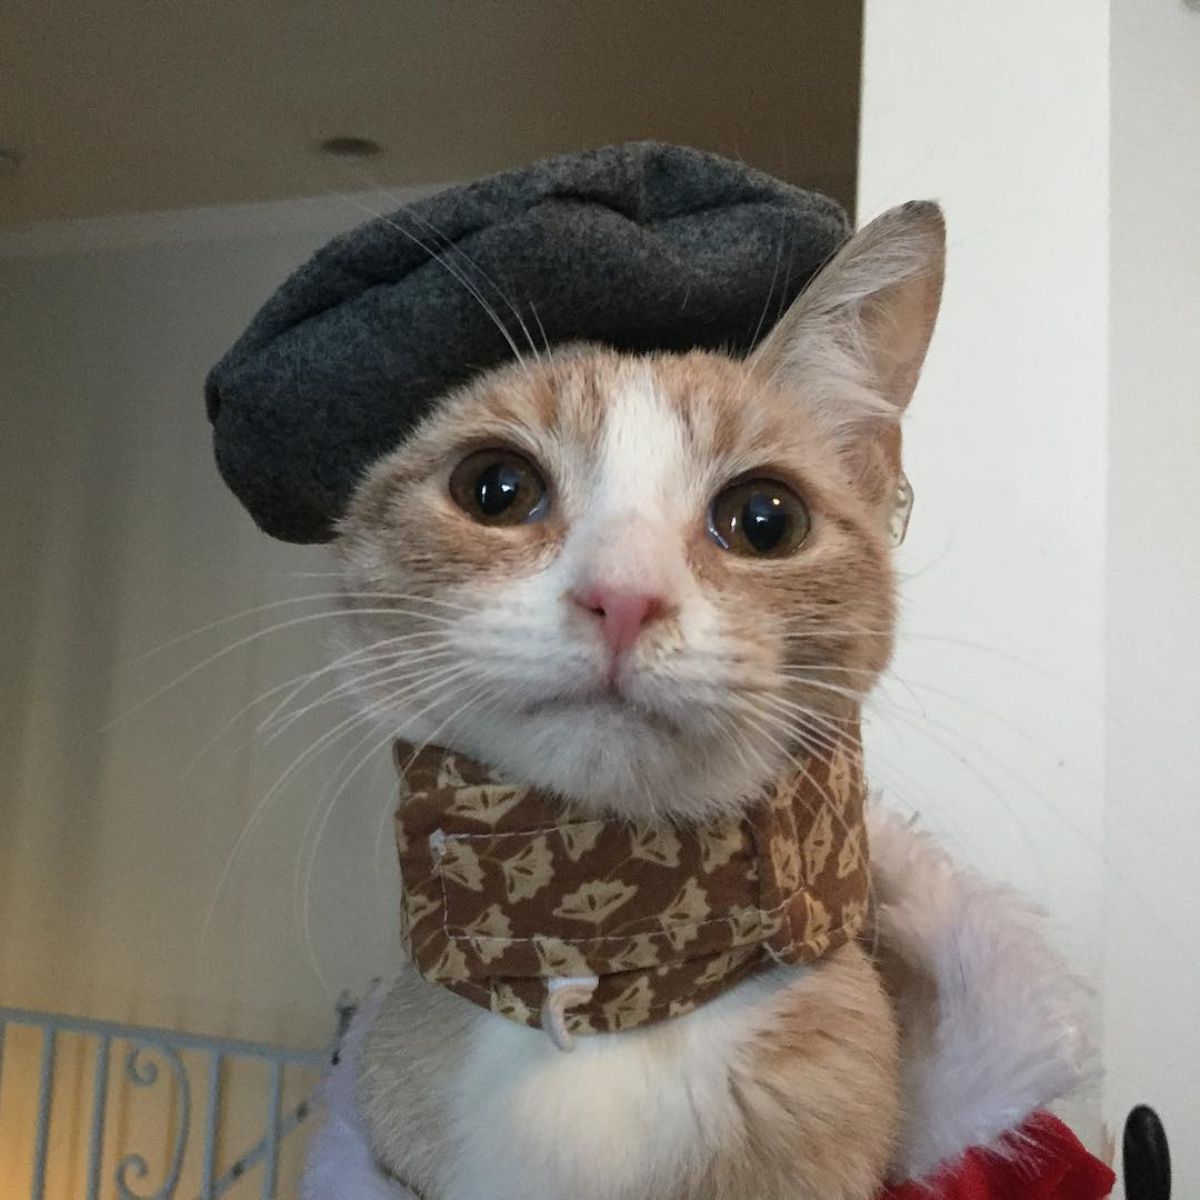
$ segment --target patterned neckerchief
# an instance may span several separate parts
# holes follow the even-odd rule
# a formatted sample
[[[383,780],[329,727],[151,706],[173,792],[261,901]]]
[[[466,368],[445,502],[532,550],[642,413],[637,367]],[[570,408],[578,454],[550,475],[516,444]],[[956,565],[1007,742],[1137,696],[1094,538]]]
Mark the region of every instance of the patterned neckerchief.
[[[395,819],[403,886],[402,934],[407,952],[423,976],[496,1013],[547,1032],[564,1049],[574,1035],[624,1030],[688,1012],[755,972],[777,963],[810,963],[859,933],[867,917],[868,870],[860,744],[854,729],[829,755],[810,755],[742,814],[697,825],[591,816],[549,794],[499,779],[488,768],[450,751],[395,744],[395,760],[406,788]]]

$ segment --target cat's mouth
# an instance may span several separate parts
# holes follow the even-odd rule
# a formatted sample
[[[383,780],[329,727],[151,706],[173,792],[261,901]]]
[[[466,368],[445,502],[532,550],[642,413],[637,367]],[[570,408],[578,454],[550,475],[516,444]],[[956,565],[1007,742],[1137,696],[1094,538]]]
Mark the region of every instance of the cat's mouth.
[[[583,693],[561,694],[534,701],[522,707],[522,715],[529,717],[569,715],[574,718],[585,717],[610,717],[636,724],[673,737],[680,737],[683,733],[681,727],[665,715],[633,701],[614,683]]]

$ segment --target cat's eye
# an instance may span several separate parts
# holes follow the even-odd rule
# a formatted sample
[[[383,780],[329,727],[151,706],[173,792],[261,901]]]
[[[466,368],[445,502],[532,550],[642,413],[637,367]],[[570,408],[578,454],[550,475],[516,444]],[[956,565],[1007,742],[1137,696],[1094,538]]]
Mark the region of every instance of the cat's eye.
[[[710,534],[721,547],[735,554],[757,557],[782,557],[795,551],[807,538],[811,525],[810,514],[804,502],[786,485],[770,479],[751,479],[734,484],[718,495],[712,504],[709,527]]]
[[[478,522],[495,526],[510,526],[538,519],[545,512],[547,505],[547,489],[542,477],[528,460],[514,451],[503,449],[477,451],[462,461],[451,474],[449,488],[452,497],[461,509]]]

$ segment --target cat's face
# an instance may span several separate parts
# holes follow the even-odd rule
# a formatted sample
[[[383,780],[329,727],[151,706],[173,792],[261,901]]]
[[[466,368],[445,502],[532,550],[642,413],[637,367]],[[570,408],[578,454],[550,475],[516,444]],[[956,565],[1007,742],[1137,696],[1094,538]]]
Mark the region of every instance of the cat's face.
[[[453,746],[518,779],[632,815],[654,811],[697,816],[753,796],[800,748],[821,749],[845,734],[856,696],[867,691],[890,654],[894,602],[886,525],[898,476],[894,415],[881,387],[864,401],[862,373],[839,382],[828,373],[841,351],[805,365],[793,353],[810,331],[789,314],[763,351],[747,364],[712,354],[634,358],[580,346],[490,373],[446,400],[401,448],[378,463],[358,490],[339,537],[347,596],[350,670],[362,704],[399,737]]]

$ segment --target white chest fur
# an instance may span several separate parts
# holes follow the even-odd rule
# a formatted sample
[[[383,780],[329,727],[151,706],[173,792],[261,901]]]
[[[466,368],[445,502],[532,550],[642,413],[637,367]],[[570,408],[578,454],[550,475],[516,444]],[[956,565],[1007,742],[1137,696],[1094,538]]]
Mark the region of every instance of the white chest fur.
[[[741,1118],[728,1086],[729,1076],[740,1072],[739,1056],[770,1010],[770,997],[804,979],[804,969],[787,969],[744,984],[685,1019],[624,1034],[579,1038],[570,1054],[558,1051],[545,1035],[506,1021],[488,1020],[474,1025],[472,1050],[453,1090],[453,1120],[463,1153],[454,1168],[451,1194],[464,1200],[594,1196],[601,1180],[606,1194],[657,1196],[674,1192],[681,1177],[701,1170],[709,1149],[729,1140]]]

